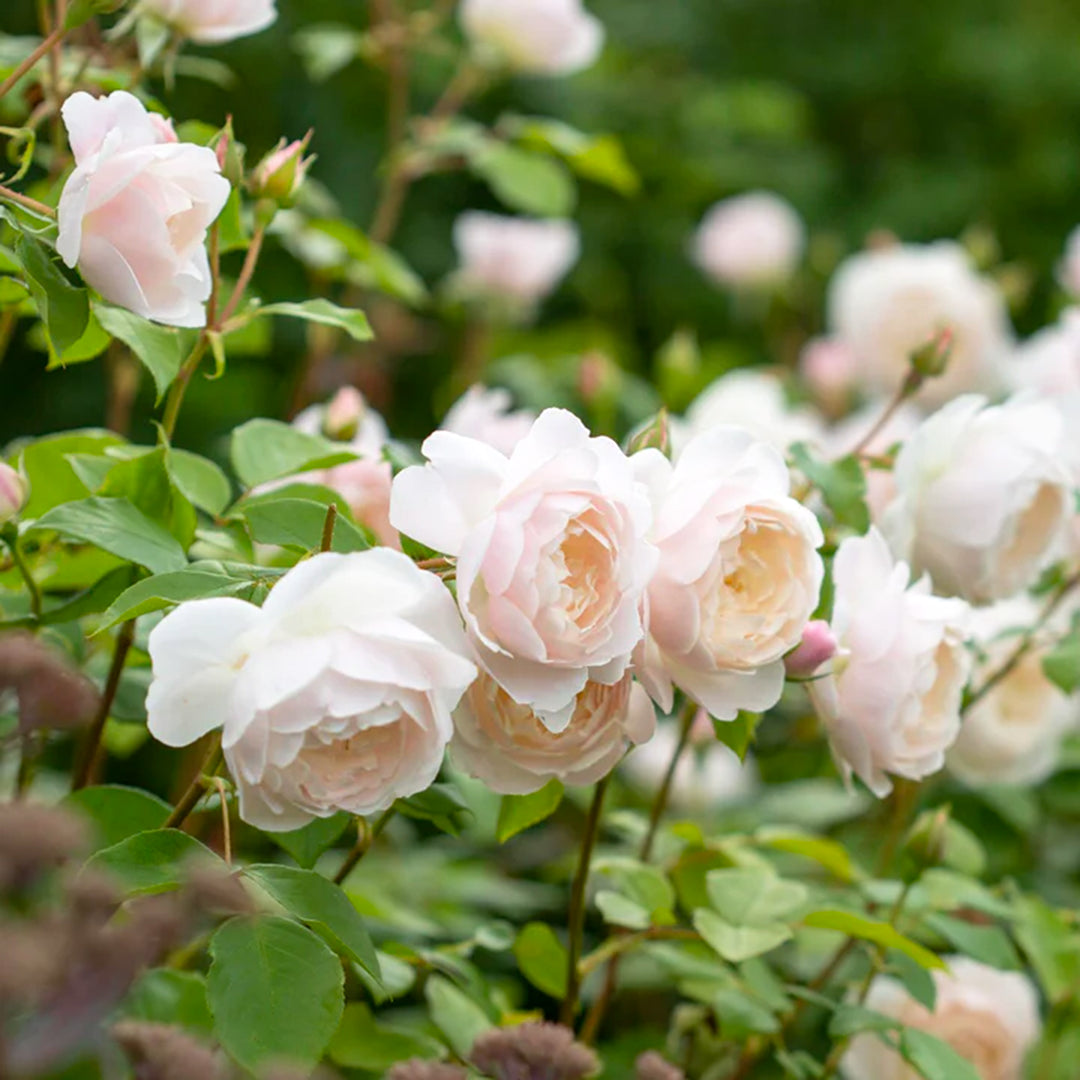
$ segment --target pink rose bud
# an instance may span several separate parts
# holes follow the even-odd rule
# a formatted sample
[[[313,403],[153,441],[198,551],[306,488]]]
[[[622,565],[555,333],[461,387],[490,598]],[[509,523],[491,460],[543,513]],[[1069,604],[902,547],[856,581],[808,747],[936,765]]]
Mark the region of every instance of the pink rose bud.
[[[0,526],[14,519],[25,506],[29,492],[28,484],[24,477],[15,469],[4,462],[0,462]]]
[[[323,432],[327,437],[336,441],[350,441],[357,435],[367,409],[367,404],[361,392],[352,386],[345,386],[340,388],[326,407],[322,426]]]
[[[310,130],[302,140],[295,140],[287,145],[284,139],[255,167],[251,180],[251,187],[254,194],[284,204],[289,204],[294,200],[315,157],[304,158],[304,154],[314,133]]]
[[[828,623],[823,620],[811,620],[804,628],[801,643],[785,657],[785,667],[788,675],[796,677],[809,677],[837,653],[838,643]]]
[[[830,414],[841,415],[847,411],[858,379],[858,359],[854,351],[847,343],[836,338],[814,338],[807,343],[801,354],[799,364],[801,374],[813,393],[815,398]]]
[[[954,333],[950,327],[946,327],[933,335],[931,339],[913,351],[911,358],[911,366],[920,376],[937,377],[944,373],[948,364],[953,347]]]

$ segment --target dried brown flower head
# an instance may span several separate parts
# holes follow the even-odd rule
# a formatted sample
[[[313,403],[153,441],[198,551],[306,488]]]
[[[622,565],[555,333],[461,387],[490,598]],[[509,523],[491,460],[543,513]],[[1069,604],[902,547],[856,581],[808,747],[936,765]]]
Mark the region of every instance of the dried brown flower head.
[[[0,805],[0,891],[23,888],[30,884],[41,874],[58,866],[67,859],[85,850],[88,842],[88,830],[82,819],[66,811],[25,802]]]
[[[636,1080],[685,1080],[685,1075],[683,1071],[670,1063],[655,1051],[647,1051],[638,1057],[635,1064],[635,1072]]]
[[[63,653],[29,633],[17,632],[0,635],[0,696],[6,691],[14,691],[18,702],[19,730],[24,733],[45,729],[71,730],[84,726],[92,720],[97,710],[100,696],[94,684],[79,671]]]
[[[124,1050],[133,1066],[136,1080],[223,1080],[228,1074],[227,1066],[219,1054],[178,1027],[164,1024],[127,1020],[114,1024],[111,1034]]]
[[[441,1062],[437,1062],[421,1059],[411,1059],[394,1065],[386,1075],[385,1080],[467,1080],[468,1075],[465,1070],[457,1066]]]
[[[475,1066],[495,1080],[582,1080],[599,1072],[600,1062],[589,1048],[575,1041],[574,1034],[569,1028],[553,1023],[525,1023],[505,1028],[494,1028],[480,1035],[473,1046],[470,1059]]]

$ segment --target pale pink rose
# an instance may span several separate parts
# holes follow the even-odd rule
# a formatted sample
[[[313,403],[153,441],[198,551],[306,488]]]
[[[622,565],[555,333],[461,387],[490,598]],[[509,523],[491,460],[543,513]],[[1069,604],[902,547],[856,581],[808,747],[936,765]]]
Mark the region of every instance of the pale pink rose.
[[[635,470],[651,495],[654,523],[649,537],[660,551],[660,563],[647,591],[648,633],[634,658],[636,670],[645,687],[666,713],[672,709],[675,686],[719,719],[733,719],[739,710],[764,711],[778,702],[784,683],[783,655],[799,644],[805,627],[818,602],[824,569],[817,549],[824,539],[815,515],[789,496],[790,477],[780,452],[741,429],[721,427],[700,434],[685,447],[674,466],[655,449],[634,454]]]
[[[837,653],[838,643],[828,623],[823,620],[811,620],[804,628],[800,644],[784,657],[785,668],[788,675],[794,677],[810,677]]]
[[[480,440],[509,456],[516,446],[530,431],[537,415],[527,410],[512,410],[512,396],[503,388],[488,388],[477,384],[470,387],[462,397],[457,400],[447,413],[441,425],[442,430]]]
[[[211,274],[205,246],[207,231],[227,201],[231,186],[221,174],[213,149],[180,142],[130,94],[119,90],[98,100],[83,91],[68,97],[61,110],[77,165],[60,195],[57,250],[69,268],[77,265],[84,279],[109,301],[146,318],[169,325],[196,327],[205,326],[205,303],[211,292]]]
[[[918,400],[931,405],[944,403],[959,393],[974,390],[993,394],[1000,388],[1012,345],[1012,333],[1003,296],[991,281],[976,274],[963,248],[949,241],[923,245],[897,245],[854,254],[839,267],[830,284],[827,302],[827,320],[829,336],[850,346],[857,358],[860,382],[867,395],[889,397],[897,391],[909,371],[911,354],[943,331],[951,332],[951,350],[945,375],[927,380]]]
[[[826,337],[820,337],[810,340],[802,349],[799,360],[799,372],[820,406],[833,416],[841,415],[848,410],[859,384],[858,360],[852,348],[845,342]]]
[[[553,778],[570,785],[589,785],[609,774],[631,745],[647,742],[655,730],[655,713],[647,695],[628,673],[612,685],[589,682],[577,696],[569,724],[563,731],[554,734],[527,705],[516,703],[489,675],[482,674],[466,693],[454,714],[455,733],[449,750],[455,763],[499,794],[527,794],[538,790]]]
[[[969,606],[961,600],[931,596],[928,578],[911,585],[909,568],[904,562],[895,562],[882,536],[873,528],[866,536],[844,539],[833,562],[834,602],[831,626],[839,647],[828,672],[805,684],[827,732],[838,767],[849,781],[853,772],[880,798],[893,789],[888,773],[919,780],[942,769],[946,752],[959,735],[961,699],[972,663],[965,642]]]
[[[476,674],[450,593],[435,576],[419,570],[405,555],[381,548],[349,555],[318,554],[294,567],[275,586],[261,609],[238,599],[203,599],[183,604],[156,625],[148,641],[154,676],[146,701],[150,733],[168,746],[185,746],[210,731],[221,728],[225,757],[238,789],[242,819],[267,831],[287,831],[340,811],[369,816],[387,808],[396,800],[425,790],[437,776],[452,732],[452,711]]]
[[[1068,625],[1067,617],[1060,624],[1046,627],[1034,637],[1035,643],[999,682],[967,709],[960,735],[946,757],[949,770],[970,786],[997,784],[1037,784],[1051,775],[1057,765],[1065,735],[1080,726],[1080,697],[1069,697],[1047,677],[1041,664],[1051,644]],[[1025,594],[973,612],[971,628],[981,662],[972,683],[977,688],[1002,667],[1020,645],[1021,638],[1039,623],[1040,607]]]
[[[581,0],[462,0],[459,17],[464,30],[473,45],[488,50],[513,70],[530,74],[553,75],[572,74],[593,65],[602,50],[605,35],[603,25],[585,9]]]
[[[456,559],[457,597],[481,665],[517,703],[530,706],[549,730],[560,733],[571,722],[578,695],[590,680],[610,685],[622,679],[643,632],[640,605],[658,556],[646,537],[651,521],[649,502],[627,457],[611,439],[591,437],[581,421],[567,411],[552,408],[543,412],[509,458],[482,442],[445,432],[434,432],[422,446],[428,465],[404,469],[393,481],[390,522],[404,534]]]
[[[466,289],[484,296],[502,298],[528,306],[537,304],[554,290],[580,256],[580,244],[577,229],[571,222],[516,218],[475,211],[461,214],[454,225],[454,240],[460,262],[459,279]]]
[[[954,956],[947,959],[949,971],[931,971],[936,991],[935,1007],[932,1012],[909,995],[900,982],[888,976],[875,976],[865,1002],[866,1008],[933,1035],[949,1044],[959,1055],[971,1063],[981,1080],[1023,1080],[1025,1057],[1041,1035],[1037,992],[1026,974],[998,970],[964,956]],[[920,1080],[921,1074],[875,1034],[857,1034],[843,1058],[840,1067],[846,1080]]]
[[[897,556],[909,561],[915,573],[929,572],[937,589],[981,604],[1010,596],[1030,586],[1061,548],[1074,506],[1072,478],[1065,462],[1066,440],[1062,415],[1052,403],[1020,395],[992,407],[979,395],[966,395],[953,401],[923,422],[903,444],[893,469],[897,495],[882,514],[882,528]]]
[[[757,438],[767,442],[783,453],[796,441],[820,445],[825,435],[825,421],[813,406],[790,404],[782,380],[775,371],[754,368],[733,370],[721,376],[704,389],[691,404],[682,420],[673,420],[671,427],[672,443],[676,456],[691,438],[712,428],[725,425],[744,428]]]
[[[1069,234],[1066,240],[1065,251],[1058,268],[1058,279],[1063,289],[1073,297],[1080,299],[1080,226],[1076,226]]]
[[[277,18],[275,0],[142,0],[142,9],[169,24],[186,37],[199,44],[219,44],[256,33],[270,26]]]
[[[805,226],[792,206],[777,195],[762,190],[730,198],[714,205],[705,216],[694,239],[694,256],[697,263],[714,281],[727,286],[750,287],[776,285],[790,277],[801,259],[806,243]]]
[[[28,483],[20,472],[5,462],[0,461],[0,526],[4,525],[15,518],[26,503],[29,493]]]

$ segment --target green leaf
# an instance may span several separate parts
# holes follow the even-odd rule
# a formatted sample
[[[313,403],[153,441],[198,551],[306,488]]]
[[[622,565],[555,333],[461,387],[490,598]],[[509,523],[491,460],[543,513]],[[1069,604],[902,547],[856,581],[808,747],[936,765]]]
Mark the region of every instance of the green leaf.
[[[1018,970],[1021,965],[1016,950],[1008,936],[998,925],[981,925],[941,914],[931,914],[925,917],[925,924],[942,937],[956,950],[994,968],[1005,970]]]
[[[37,518],[55,506],[83,498],[91,492],[73,468],[68,456],[75,454],[102,455],[107,448],[122,445],[124,441],[110,432],[92,429],[39,438],[23,448],[19,459],[30,483],[30,499],[24,510],[25,520]]]
[[[220,515],[230,503],[232,496],[231,485],[223,469],[208,459],[184,450],[170,449],[167,462],[169,471],[175,485],[194,506],[214,516]]]
[[[870,525],[870,519],[866,501],[867,487],[865,473],[859,460],[852,455],[833,461],[815,459],[805,443],[795,443],[790,447],[789,452],[796,466],[820,491],[827,506],[834,516],[838,524],[846,526],[861,534],[866,532]]]
[[[428,291],[423,279],[393,250],[373,241],[353,225],[339,219],[316,219],[307,222],[307,228],[324,237],[329,237],[341,245],[340,261],[352,283],[384,292],[407,304],[415,306],[427,299]]]
[[[911,997],[931,1012],[936,1008],[937,986],[930,972],[905,953],[894,950],[887,950],[888,971],[897,977]]]
[[[21,232],[16,241],[16,253],[24,269],[28,285],[54,351],[60,354],[82,337],[88,326],[90,314],[88,291],[84,288],[73,285],[58,267],[45,245]]]
[[[177,1025],[202,1034],[209,1034],[214,1027],[207,1000],[205,977],[196,973],[159,968],[144,972],[136,981],[120,1009],[125,1017],[147,1022]]]
[[[365,1003],[350,1003],[346,1006],[340,1025],[329,1046],[328,1055],[335,1064],[350,1069],[358,1069],[381,1075],[397,1062],[412,1058],[437,1059],[443,1056],[444,1051],[440,1043],[424,1034],[379,1022]]]
[[[52,508],[33,527],[35,531],[55,531],[69,541],[91,544],[120,558],[140,565],[154,573],[163,573],[180,569],[187,565],[187,556],[178,541],[160,525],[149,519],[125,498],[91,497]]]
[[[796,882],[784,880],[768,869],[754,868],[713,869],[706,876],[706,886],[711,906],[726,920],[736,926],[759,926],[792,916],[806,901],[808,894],[806,887]]]
[[[539,790],[528,795],[508,795],[501,798],[496,831],[496,836],[499,843],[503,843],[512,837],[551,816],[561,803],[563,795],[563,784],[557,779],[552,779]]]
[[[73,0],[67,10],[64,21],[64,30],[72,30],[78,28],[96,16],[103,14],[109,14],[118,10],[126,0]]]
[[[62,802],[62,806],[75,809],[91,821],[96,831],[100,847],[111,847],[137,834],[161,828],[172,810],[168,803],[156,796],[140,789],[116,785],[95,785],[70,793]]]
[[[639,903],[617,892],[610,890],[599,890],[595,897],[596,904],[606,922],[634,930],[646,930],[652,923],[649,911]]]
[[[345,812],[341,812],[330,817],[316,819],[302,828],[285,832],[268,834],[271,839],[290,855],[304,870],[313,868],[322,854],[335,844],[348,827],[353,817]]]
[[[737,963],[768,952],[790,939],[793,935],[789,926],[781,922],[763,923],[756,925],[734,925],[707,908],[699,908],[693,914],[694,927],[710,947],[726,960]]]
[[[169,890],[183,884],[187,877],[187,867],[192,861],[201,860],[223,867],[224,863],[211,851],[193,837],[178,830],[157,828],[132,835],[112,846],[100,851],[89,860],[86,867],[106,872],[117,879],[130,895],[155,893]]]
[[[568,955],[566,948],[559,940],[550,926],[541,922],[530,922],[521,929],[513,945],[513,954],[524,977],[539,990],[551,997],[559,999],[564,997],[567,989]]]
[[[102,612],[127,588],[136,572],[129,566],[124,565],[110,570],[90,586],[64,602],[47,609],[36,623],[42,626],[53,626],[75,621],[90,615]]]
[[[896,1031],[901,1025],[898,1019],[855,1004],[839,1004],[829,1024],[828,1032],[830,1039],[839,1040],[867,1031]]]
[[[777,828],[765,828],[758,831],[756,838],[759,842],[775,850],[801,856],[817,863],[841,881],[849,884],[863,875],[856,868],[849,854],[843,845],[833,840],[789,829]]]
[[[358,964],[374,978],[379,979],[379,967],[373,944],[361,917],[340,886],[313,871],[272,864],[249,866],[244,872],[265,890],[291,914],[323,936],[334,948]]]
[[[39,343],[37,331],[40,331],[40,346],[49,353],[48,370],[62,369],[70,365],[85,362],[95,358],[107,349],[112,339],[91,312],[86,329],[80,338],[60,353],[55,351],[42,323],[32,328],[28,335],[28,342],[37,348]]]
[[[732,721],[725,721],[712,718],[714,730],[719,741],[734,751],[741,761],[745,761],[746,755],[753,741],[756,730],[762,718],[762,714],[740,711]]]
[[[283,498],[258,500],[241,508],[241,514],[248,524],[254,540],[261,543],[299,548],[305,551],[319,551],[327,516],[327,506],[313,500]],[[349,519],[339,513],[335,519],[331,550],[341,554],[365,550],[372,546],[368,536]]]
[[[1036,896],[1023,895],[1016,901],[1016,916],[1013,929],[1017,941],[1033,967],[1049,1001],[1055,1004],[1070,996],[1080,977],[1080,937],[1071,924],[1071,920]]]
[[[311,1070],[323,1055],[341,1020],[344,1006],[344,974],[340,961],[320,937],[290,919],[263,916],[233,918],[220,927],[208,945],[212,962],[208,973],[207,994],[217,1036],[225,1048],[243,1067],[255,1071],[265,1063],[289,1061]]]
[[[493,141],[472,156],[469,163],[474,174],[485,181],[497,197],[513,210],[542,217],[567,217],[573,212],[576,202],[576,189],[572,178],[563,165],[542,154]]]
[[[1042,659],[1042,669],[1048,679],[1067,695],[1071,695],[1080,689],[1080,613],[1073,617],[1071,628]]]
[[[900,1045],[901,1056],[926,1080],[980,1080],[980,1073],[970,1061],[956,1052],[949,1044],[920,1029],[907,1027],[901,1032]]]
[[[167,465],[168,449],[163,445],[120,461],[112,467],[96,493],[105,497],[126,497],[141,513],[163,525],[185,549],[192,543],[197,522],[194,508],[173,484]]]
[[[947,966],[939,957],[929,950],[901,934],[887,922],[872,919],[849,912],[828,909],[812,912],[802,919],[805,926],[838,931],[849,936],[873,942],[883,947],[903,952],[926,969],[943,969]]]
[[[216,597],[239,596],[252,590],[253,582],[249,579],[235,577],[213,568],[220,564],[195,563],[182,570],[159,574],[143,579],[120,594],[105,612],[99,632],[121,622],[186,601]]]
[[[357,456],[339,443],[334,443],[319,436],[307,434],[279,421],[258,418],[247,422],[233,431],[231,447],[231,459],[235,472],[247,489],[273,480],[353,460]]]
[[[321,298],[300,302],[281,302],[263,306],[254,313],[259,316],[274,315],[292,317],[342,330],[353,340],[363,342],[373,340],[374,334],[365,314],[359,310],[342,308],[326,299]]]
[[[406,799],[400,799],[394,804],[397,811],[411,818],[430,822],[442,831],[452,835],[459,835],[465,823],[472,814],[469,806],[457,790],[449,783],[437,783],[419,794]]]
[[[424,990],[432,1020],[456,1053],[463,1058],[468,1055],[477,1037],[494,1025],[492,1021],[481,1007],[445,977],[433,974],[426,982]]]
[[[141,317],[123,309],[100,304],[95,306],[95,316],[105,330],[128,347],[149,372],[155,384],[157,405],[178,374],[185,357],[193,345],[193,335],[189,332],[159,326]]]

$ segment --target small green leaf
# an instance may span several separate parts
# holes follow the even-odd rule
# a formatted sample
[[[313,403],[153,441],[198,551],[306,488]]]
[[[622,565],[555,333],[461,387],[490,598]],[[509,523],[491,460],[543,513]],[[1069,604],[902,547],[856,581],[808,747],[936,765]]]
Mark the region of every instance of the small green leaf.
[[[291,919],[265,916],[233,918],[220,927],[209,942],[211,960],[206,989],[217,1036],[225,1048],[242,1066],[255,1072],[264,1064],[290,1062],[311,1070],[323,1055],[338,1026],[344,1010],[344,974],[340,961],[320,937]]]
[[[693,923],[695,928],[709,946],[725,959],[735,964],[769,952],[793,937],[790,927],[780,922],[765,922],[755,925],[734,925],[708,908],[699,908],[693,914]]]
[[[1042,668],[1047,678],[1052,682],[1066,695],[1071,695],[1080,689],[1080,613],[1073,617],[1071,628],[1042,659]]]
[[[863,875],[856,869],[849,854],[843,845],[833,840],[790,829],[776,828],[765,828],[758,831],[756,838],[759,842],[775,850],[801,856],[817,863],[842,882],[851,883]]]
[[[954,949],[980,962],[1001,970],[1017,970],[1021,965],[1016,950],[1008,936],[999,926],[978,924],[941,914],[930,914],[925,917],[925,924],[946,940]]]
[[[87,328],[90,316],[89,295],[86,289],[72,284],[56,264],[49,250],[39,241],[21,232],[16,241],[16,253],[23,267],[30,290],[54,351],[60,355],[82,337]]]
[[[873,1031],[896,1031],[901,1025],[898,1019],[855,1004],[841,1004],[837,1008],[829,1024],[828,1035],[835,1040],[840,1040],[862,1032]]]
[[[373,944],[361,917],[340,886],[313,871],[271,864],[247,867],[244,873],[264,889],[290,913],[319,933],[338,951],[343,953],[375,978],[379,978],[379,967]]]
[[[510,795],[502,797],[496,829],[496,836],[499,843],[503,843],[512,837],[551,816],[560,805],[563,795],[563,784],[557,779],[552,779],[539,790],[528,795]]]
[[[64,30],[70,30],[77,29],[96,16],[103,14],[109,14],[118,10],[126,0],[73,0],[67,10],[64,21]]]
[[[299,829],[286,832],[268,834],[271,839],[290,855],[303,869],[312,869],[322,854],[335,844],[348,827],[352,817],[347,812],[341,812],[328,818],[318,818]]]
[[[808,914],[802,920],[805,926],[823,929],[835,930],[850,936],[873,942],[885,948],[899,950],[927,969],[943,969],[947,966],[939,957],[929,950],[901,934],[887,922],[871,919],[854,913],[837,910],[819,910]]]
[[[567,984],[568,966],[568,952],[549,925],[539,922],[530,922],[521,929],[513,946],[513,952],[522,973],[529,982],[548,996],[558,999],[565,997]]]
[[[251,579],[237,578],[215,568],[221,564],[211,563],[195,563],[182,570],[155,575],[138,582],[121,593],[105,612],[100,630],[107,629],[115,624],[186,601],[215,597],[238,596],[249,593],[253,586]]]
[[[859,460],[852,455],[833,461],[826,461],[815,458],[805,443],[795,443],[790,447],[789,452],[797,468],[819,489],[826,504],[836,519],[837,523],[848,527],[860,534],[865,533],[871,524],[866,501],[867,487],[865,473]]]
[[[114,337],[127,345],[152,376],[156,391],[156,403],[160,404],[165,393],[176,377],[185,358],[194,343],[192,333],[157,325],[131,312],[118,308],[100,304],[95,306],[96,318],[103,328]]]
[[[373,340],[374,334],[366,316],[362,311],[342,308],[326,299],[320,298],[301,302],[281,302],[263,306],[254,313],[259,316],[276,315],[291,317],[332,327],[344,331],[353,340],[363,342]]]
[[[599,890],[595,897],[596,904],[607,923],[635,930],[645,930],[650,926],[652,921],[648,910],[637,902],[613,890]]]
[[[116,785],[97,785],[84,788],[68,795],[60,805],[75,809],[89,819],[95,828],[101,847],[111,847],[137,834],[162,828],[172,808],[164,800],[143,790]]]
[[[572,213],[576,203],[577,193],[572,177],[562,164],[545,155],[491,140],[481,151],[472,156],[469,163],[474,174],[486,182],[497,197],[513,210],[542,217],[566,217]]]
[[[426,982],[424,990],[432,1020],[456,1053],[464,1059],[469,1053],[477,1037],[494,1025],[486,1011],[448,979],[440,975],[433,975]]]
[[[397,811],[411,818],[430,822],[442,831],[452,835],[459,835],[465,823],[472,813],[468,805],[456,789],[450,783],[437,783],[419,794],[406,799],[400,799],[394,804]]]
[[[272,544],[312,551],[319,549],[327,516],[327,505],[311,500],[290,498],[264,499],[243,506],[240,511],[250,528],[253,539],[259,543]],[[365,550],[373,545],[364,531],[339,512],[335,521],[331,550],[341,554]]]
[[[907,1027],[901,1032],[900,1047],[901,1056],[926,1080],[980,1080],[980,1073],[970,1061],[959,1054],[946,1042],[920,1029]]]
[[[225,510],[232,498],[232,488],[226,475],[220,467],[208,459],[184,450],[170,449],[167,462],[169,471],[175,485],[193,505],[211,515],[218,516]]]
[[[91,492],[73,469],[69,457],[74,454],[88,454],[101,455],[108,447],[122,445],[123,440],[110,432],[92,429],[39,438],[23,448],[20,457],[21,465],[30,483],[30,499],[24,511],[24,518],[31,520],[40,516],[55,506],[83,498]]]
[[[725,920],[737,926],[759,926],[792,916],[806,901],[808,894],[806,887],[797,882],[784,880],[767,868],[747,868],[714,869],[706,875],[706,886],[711,905]]]
[[[379,1022],[365,1003],[348,1003],[340,1024],[329,1046],[328,1055],[335,1064],[350,1069],[359,1069],[382,1076],[395,1063],[411,1058],[438,1059],[445,1053],[440,1043],[425,1034]]]
[[[179,542],[160,525],[146,517],[128,499],[92,497],[56,507],[39,519],[33,527],[35,531],[55,531],[69,541],[91,544],[120,558],[140,565],[154,573],[163,573],[180,569],[187,565],[187,557]]]
[[[339,443],[334,443],[319,436],[307,434],[279,421],[258,418],[247,422],[234,430],[231,445],[231,459],[236,474],[248,489],[267,482],[313,469],[354,460],[357,456]]]
[[[129,894],[145,894],[166,891],[183,884],[187,876],[187,868],[194,860],[201,860],[224,867],[224,863],[211,851],[194,838],[178,830],[157,828],[151,831],[140,832],[98,852],[87,864],[87,868],[101,870],[115,877]]]
[[[745,761],[746,755],[753,741],[756,730],[762,718],[762,714],[747,712],[741,710],[732,721],[725,721],[712,718],[714,730],[719,741],[734,751],[741,761]]]
[[[122,1014],[128,1018],[149,1022],[177,1025],[202,1034],[209,1034],[214,1027],[207,1000],[205,977],[196,973],[159,968],[144,972],[136,981],[121,1007]]]

